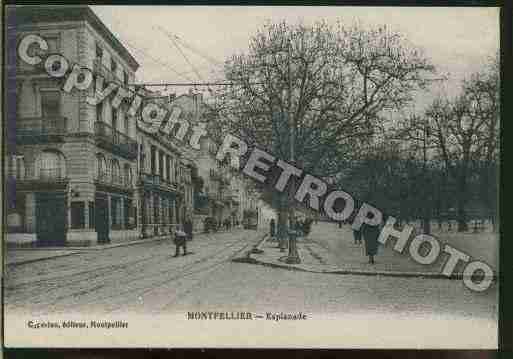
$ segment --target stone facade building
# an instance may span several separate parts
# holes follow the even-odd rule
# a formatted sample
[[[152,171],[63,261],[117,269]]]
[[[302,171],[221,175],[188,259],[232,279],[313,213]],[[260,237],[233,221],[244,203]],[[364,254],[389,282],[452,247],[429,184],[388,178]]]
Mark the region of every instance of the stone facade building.
[[[126,107],[113,109],[108,100],[95,107],[86,104],[86,95],[92,95],[93,85],[88,92],[61,92],[62,80],[49,77],[41,66],[31,66],[17,59],[15,79],[17,104],[9,108],[9,122],[14,130],[8,136],[15,139],[15,145],[8,148],[9,181],[12,199],[8,213],[12,231],[23,233],[23,241],[51,245],[74,245],[123,240],[138,236],[134,226],[134,176],[137,156],[136,123],[126,116]],[[17,39],[29,34],[39,35],[48,42],[50,52],[63,54],[69,61],[91,69],[109,80],[127,84],[134,81],[134,74],[139,65],[126,49],[88,7],[15,7],[10,17],[16,19],[16,28],[7,35]]]

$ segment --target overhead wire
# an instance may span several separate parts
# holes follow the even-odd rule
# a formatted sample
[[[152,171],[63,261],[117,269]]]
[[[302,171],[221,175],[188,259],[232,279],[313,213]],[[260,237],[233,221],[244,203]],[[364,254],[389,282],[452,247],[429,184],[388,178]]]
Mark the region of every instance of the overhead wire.
[[[157,26],[157,28],[174,42],[179,42],[181,45],[197,55],[203,58],[209,62],[217,66],[220,66],[224,64],[222,62],[207,54],[203,51],[194,46],[193,46],[185,41],[175,34],[172,33],[166,30],[160,26]]]
[[[233,86],[238,84],[234,82],[223,82],[222,80],[218,81],[206,82],[198,70],[198,67],[195,67],[179,46],[177,42],[186,48],[217,66],[223,65],[220,61],[215,59],[189,44],[182,39],[158,26],[158,30],[162,32],[172,41],[174,45],[192,69],[192,71],[178,72],[173,66],[167,62],[160,60],[149,54],[149,50],[135,44],[128,40],[118,32],[121,41],[124,43],[134,51],[151,60],[155,63],[166,68],[175,74],[189,81],[181,83],[177,82],[147,83],[132,84],[139,86],[153,86],[157,87],[176,86],[207,86],[209,93],[214,93],[210,86]],[[201,82],[194,82],[187,74],[194,72]],[[114,23],[121,28],[121,24],[116,18],[110,18]],[[259,82],[255,82],[251,84],[262,84]]]
[[[184,74],[188,72],[179,72],[173,68],[173,66],[167,62],[157,59],[148,53],[148,50],[143,48],[142,46],[137,46],[129,41],[118,31],[118,34],[122,42],[124,43],[133,50],[141,54],[145,57],[162,66],[166,68],[172,72],[176,75],[181,77],[189,81],[194,81],[189,77]],[[121,24],[120,21],[113,17],[111,19],[115,24],[121,28]]]
[[[156,29],[160,30],[165,36],[171,40],[173,44],[185,60],[193,70],[197,76],[199,80],[204,82],[204,80],[199,72],[189,59],[178,45],[174,38],[159,26],[157,26]]]

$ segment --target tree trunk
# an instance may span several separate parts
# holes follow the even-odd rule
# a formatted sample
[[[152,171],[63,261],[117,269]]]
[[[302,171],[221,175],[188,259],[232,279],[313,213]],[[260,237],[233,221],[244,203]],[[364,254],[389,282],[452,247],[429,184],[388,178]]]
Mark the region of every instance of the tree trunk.
[[[278,209],[278,221],[277,234],[280,247],[284,246],[284,242],[285,244],[287,240],[287,221],[288,211],[286,206],[284,206],[284,201],[283,195],[278,195],[280,196],[279,200]]]
[[[466,209],[467,197],[466,199],[467,191],[467,172],[465,167],[460,172],[458,182],[458,189],[457,187],[458,195],[457,212],[458,232],[463,232],[468,231],[468,226],[467,222]]]
[[[458,197],[457,210],[457,214],[458,232],[463,232],[468,231],[467,217],[466,214],[465,206],[466,202],[465,195],[465,191],[460,186]]]
[[[425,217],[422,219],[422,223],[423,233],[428,235],[431,234],[430,218],[429,217]]]

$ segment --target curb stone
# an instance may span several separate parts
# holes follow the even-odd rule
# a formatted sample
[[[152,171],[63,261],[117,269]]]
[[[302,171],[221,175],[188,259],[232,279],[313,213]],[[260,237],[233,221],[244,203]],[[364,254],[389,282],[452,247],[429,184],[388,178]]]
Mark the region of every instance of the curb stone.
[[[27,251],[50,250],[66,250],[73,251],[72,253],[68,253],[56,255],[52,255],[33,259],[29,259],[16,262],[8,263],[4,264],[11,267],[40,261],[53,259],[61,257],[74,255],[79,254],[86,251],[96,251],[115,248],[135,245],[155,242],[160,241],[170,240],[172,236],[160,236],[154,238],[111,244],[90,246],[88,247],[52,247],[30,248],[20,248],[12,249],[12,251]],[[198,232],[200,233],[192,233],[197,235],[208,234],[213,235],[213,233]],[[3,255],[8,255],[6,250],[6,253]],[[224,233],[222,232],[216,232],[219,233]]]
[[[53,259],[63,257],[75,255],[79,254],[81,252],[76,251],[75,252],[62,254],[47,256],[38,258],[30,259],[9,263],[6,262],[5,265],[9,267],[36,262]]]
[[[330,270],[317,270],[305,268],[298,265],[289,265],[259,260],[249,255],[247,258],[237,258],[232,260],[233,262],[253,264],[261,265],[276,268],[285,269],[293,271],[298,271],[323,274],[353,275],[376,276],[398,277],[411,278],[447,279],[450,280],[460,280],[464,278],[463,273],[458,273],[447,276],[441,273],[427,272],[409,272],[387,271],[379,270],[381,271],[372,271],[344,269]],[[493,281],[497,282],[497,275],[494,273]]]

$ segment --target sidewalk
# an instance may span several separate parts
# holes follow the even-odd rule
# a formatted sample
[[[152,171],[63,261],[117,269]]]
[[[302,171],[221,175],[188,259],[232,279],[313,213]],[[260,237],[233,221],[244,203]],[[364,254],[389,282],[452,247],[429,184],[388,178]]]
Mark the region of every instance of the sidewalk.
[[[28,248],[5,248],[4,253],[4,265],[17,265],[66,256],[74,255],[90,251],[96,251],[114,248],[148,243],[165,240],[172,240],[172,236],[168,235],[160,236],[126,242],[111,244],[100,244],[92,246],[82,247],[50,247]],[[204,236],[205,232],[194,232],[194,238]],[[217,231],[219,232],[209,233],[211,235],[221,234],[233,231]],[[243,229],[236,229],[232,232],[241,231]]]
[[[447,259],[447,255],[441,254],[433,264],[429,265],[419,264],[412,260],[406,248],[403,254],[398,253],[392,249],[394,241],[392,241],[385,246],[380,245],[375,260],[375,264],[369,264],[363,241],[361,245],[354,244],[351,228],[347,225],[340,228],[335,223],[321,223],[313,225],[312,232],[308,238],[298,240],[297,245],[301,263],[296,265],[284,263],[289,249],[284,252],[280,252],[277,241],[267,241],[260,248],[264,253],[251,253],[246,262],[255,263],[288,269],[322,273],[395,276],[410,277],[449,278],[441,273]],[[450,279],[461,279],[464,266],[460,262]],[[488,244],[488,249],[495,243],[486,238],[481,241]],[[493,253],[484,258],[476,257],[480,259],[490,260],[494,258]],[[476,254],[483,254],[483,246],[481,246]],[[448,242],[447,238],[440,238],[441,243]],[[495,271],[497,267],[493,262],[489,263]]]

